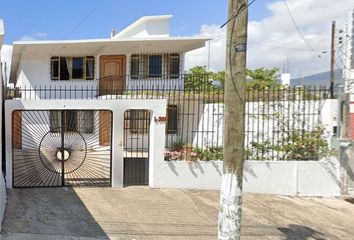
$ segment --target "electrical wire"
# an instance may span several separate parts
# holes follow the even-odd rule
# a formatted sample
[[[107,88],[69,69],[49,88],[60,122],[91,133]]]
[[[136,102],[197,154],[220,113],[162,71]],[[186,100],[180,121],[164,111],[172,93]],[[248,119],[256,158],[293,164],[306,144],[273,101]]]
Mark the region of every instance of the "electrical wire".
[[[81,19],[81,21],[76,24],[69,32],[65,35],[64,40],[68,38],[79,26],[83,23],[96,11],[98,7],[102,4],[103,0],[100,0],[85,17]]]
[[[98,8],[101,4],[102,4],[103,0],[101,0],[92,8],[93,9],[84,16],[71,30],[65,35],[61,42],[64,42],[74,31],[90,17]],[[29,67],[28,72],[31,72],[35,67],[39,65],[39,63],[34,63],[33,65]],[[51,50],[55,50],[59,47],[55,47]]]
[[[249,4],[245,5],[247,4],[242,5],[245,6],[245,7],[241,9],[241,8],[232,16],[223,24],[222,24],[220,28],[222,28],[226,25],[232,20],[238,17],[239,14],[241,13],[255,2],[257,0],[252,0]]]
[[[293,16],[288,6],[287,1],[288,0],[283,0],[284,3],[287,10],[289,16],[292,22],[297,30],[297,31],[302,39],[303,39],[304,42],[311,51],[316,52],[307,41],[302,33]]]

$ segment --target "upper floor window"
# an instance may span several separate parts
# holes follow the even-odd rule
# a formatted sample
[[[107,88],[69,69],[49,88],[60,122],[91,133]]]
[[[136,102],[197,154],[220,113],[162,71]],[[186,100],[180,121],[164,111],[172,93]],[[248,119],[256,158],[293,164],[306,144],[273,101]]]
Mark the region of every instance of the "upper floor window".
[[[148,77],[149,78],[157,78],[161,77],[170,78],[178,78],[181,70],[180,63],[180,54],[176,53],[169,54],[134,54],[131,56],[130,73],[132,79],[144,78]]]
[[[162,55],[150,55],[149,58],[149,66],[148,73],[149,77],[161,77],[162,71]]]
[[[169,66],[170,78],[178,78],[178,76],[180,73],[180,55],[178,54],[170,54],[169,57]]]
[[[50,65],[51,73],[51,79],[54,80],[76,80],[74,79],[93,80],[94,76],[95,58],[93,56],[75,57],[66,57],[52,56],[51,59],[51,67]]]

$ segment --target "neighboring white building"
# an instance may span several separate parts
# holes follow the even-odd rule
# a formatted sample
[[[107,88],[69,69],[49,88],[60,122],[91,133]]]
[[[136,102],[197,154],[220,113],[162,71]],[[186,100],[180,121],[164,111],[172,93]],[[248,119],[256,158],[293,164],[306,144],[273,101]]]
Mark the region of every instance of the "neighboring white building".
[[[349,11],[349,12],[344,33],[343,42],[343,51],[342,56],[344,64],[343,73],[343,77],[345,81],[345,92],[350,94],[350,99],[351,103],[350,108],[350,129],[351,138],[354,139],[354,9]]]

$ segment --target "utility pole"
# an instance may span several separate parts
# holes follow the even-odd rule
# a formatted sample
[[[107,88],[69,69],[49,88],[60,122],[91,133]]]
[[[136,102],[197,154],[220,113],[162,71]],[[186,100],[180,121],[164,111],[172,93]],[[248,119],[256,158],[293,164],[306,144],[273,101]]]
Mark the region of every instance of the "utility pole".
[[[336,26],[336,22],[334,21],[332,21],[331,42],[331,54],[330,71],[330,98],[333,98],[334,96],[334,90],[335,72],[334,74],[335,66],[335,57],[336,53],[335,50],[335,44]]]
[[[220,195],[220,204],[218,226],[218,240],[236,240],[240,239],[242,202],[242,187],[244,154],[245,103],[246,89],[246,57],[247,35],[248,12],[247,9],[248,0],[229,0],[228,5],[228,17],[229,21],[227,27],[226,68],[226,74],[224,96],[224,102],[225,106],[224,113],[224,153],[223,172]]]

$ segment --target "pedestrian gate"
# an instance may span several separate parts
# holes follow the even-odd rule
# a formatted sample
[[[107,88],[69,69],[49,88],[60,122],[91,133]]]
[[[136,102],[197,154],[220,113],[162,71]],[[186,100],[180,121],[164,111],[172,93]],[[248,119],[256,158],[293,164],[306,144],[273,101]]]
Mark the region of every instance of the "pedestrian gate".
[[[20,111],[14,111],[12,117],[12,142],[13,164],[13,187],[37,187],[60,186],[111,186],[111,138],[112,112],[103,110],[35,110],[22,110]]]
[[[149,145],[150,127],[151,115],[149,110],[141,109],[129,109],[124,114],[124,186],[137,185],[149,185]]]

